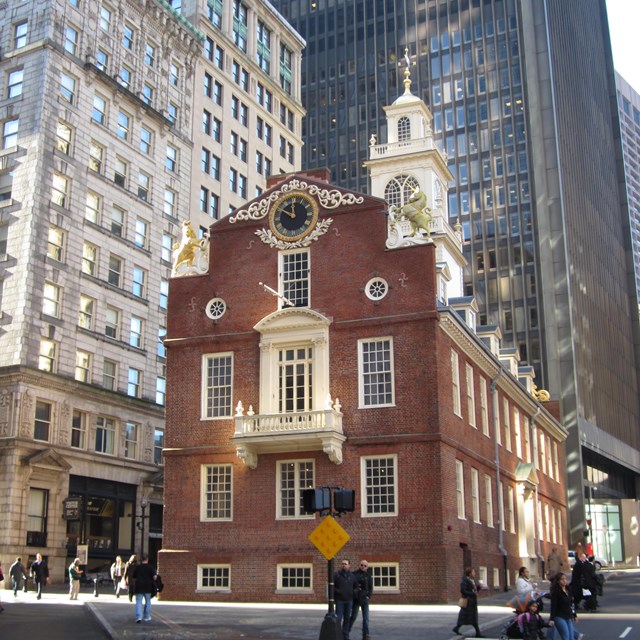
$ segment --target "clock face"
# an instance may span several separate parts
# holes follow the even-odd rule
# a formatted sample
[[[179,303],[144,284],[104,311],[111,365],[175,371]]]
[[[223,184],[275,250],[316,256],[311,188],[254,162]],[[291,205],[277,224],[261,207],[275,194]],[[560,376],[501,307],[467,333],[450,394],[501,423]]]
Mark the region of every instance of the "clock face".
[[[318,216],[318,209],[315,201],[305,193],[299,192],[288,194],[279,199],[272,207],[269,218],[270,227],[275,236],[284,241],[294,242],[303,238],[311,232],[316,223]]]

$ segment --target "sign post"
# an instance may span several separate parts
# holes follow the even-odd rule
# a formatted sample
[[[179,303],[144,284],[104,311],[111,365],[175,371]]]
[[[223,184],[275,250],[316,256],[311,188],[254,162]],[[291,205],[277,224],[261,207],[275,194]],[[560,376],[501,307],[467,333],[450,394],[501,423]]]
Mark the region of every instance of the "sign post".
[[[342,515],[345,511],[354,511],[355,492],[334,487],[325,487],[319,490],[309,489],[304,491],[303,501],[308,512],[318,512],[329,511],[324,519],[309,536],[309,539],[328,561],[327,568],[327,583],[328,611],[322,623],[319,640],[343,640],[344,636],[335,612],[334,583],[334,557],[350,539],[349,535],[331,515],[331,500],[327,501],[326,494],[332,489],[336,489],[332,502],[338,511],[334,515]]]

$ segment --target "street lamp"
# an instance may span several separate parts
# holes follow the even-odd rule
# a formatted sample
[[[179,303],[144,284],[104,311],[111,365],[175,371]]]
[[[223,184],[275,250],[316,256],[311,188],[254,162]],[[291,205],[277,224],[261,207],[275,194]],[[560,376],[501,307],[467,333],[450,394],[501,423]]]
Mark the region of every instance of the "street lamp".
[[[136,526],[141,530],[141,544],[140,563],[144,555],[145,535],[145,521],[149,516],[145,515],[146,509],[148,505],[148,501],[143,497],[140,502],[141,514],[139,517],[139,521]]]

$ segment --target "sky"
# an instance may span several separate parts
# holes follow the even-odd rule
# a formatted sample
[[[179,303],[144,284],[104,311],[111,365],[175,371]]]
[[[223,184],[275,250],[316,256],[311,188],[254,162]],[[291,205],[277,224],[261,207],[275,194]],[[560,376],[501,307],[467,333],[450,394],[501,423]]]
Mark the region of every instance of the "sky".
[[[612,46],[614,66],[623,78],[634,88],[636,92],[640,93],[640,0],[606,0]]]

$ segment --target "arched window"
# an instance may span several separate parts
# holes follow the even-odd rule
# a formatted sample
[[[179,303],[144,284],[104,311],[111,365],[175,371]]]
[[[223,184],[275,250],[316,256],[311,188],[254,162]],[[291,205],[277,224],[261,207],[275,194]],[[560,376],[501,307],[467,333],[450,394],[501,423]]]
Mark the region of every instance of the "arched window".
[[[405,116],[398,120],[398,142],[406,141],[411,139],[411,132],[410,119]]]
[[[389,206],[402,207],[409,199],[415,190],[419,189],[419,184],[417,180],[411,176],[405,175],[398,175],[391,179],[387,184],[385,188],[384,197]]]

